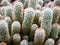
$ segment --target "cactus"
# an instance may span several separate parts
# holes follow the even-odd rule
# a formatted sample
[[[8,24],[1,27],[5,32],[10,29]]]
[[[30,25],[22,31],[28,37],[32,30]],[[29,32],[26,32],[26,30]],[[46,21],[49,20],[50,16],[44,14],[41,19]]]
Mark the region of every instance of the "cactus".
[[[58,22],[58,21],[60,14],[60,7],[57,6],[53,8],[53,17],[52,22],[53,20],[52,24],[56,22]]]
[[[25,2],[25,0],[19,0],[24,4]]]
[[[34,22],[34,24],[38,24],[36,25],[40,26],[39,23],[39,17],[42,17],[42,12],[39,10],[35,10]]]
[[[32,24],[29,36],[31,41],[35,40],[34,39],[34,35],[35,31],[38,27],[36,24]]]
[[[10,44],[10,37],[9,32],[8,25],[4,20],[0,20],[0,41],[5,42],[9,44]]]
[[[42,19],[41,23],[41,27],[46,31],[46,37],[47,39],[50,35],[51,29],[52,19],[53,15],[52,14],[52,10],[50,8],[46,8],[44,11],[43,21]]]
[[[14,34],[13,36],[13,40],[12,38],[14,45],[20,45],[21,37],[19,34]]]
[[[12,22],[10,17],[5,17],[4,19],[8,25],[9,31],[10,35],[11,33],[11,26]]]
[[[34,45],[34,44],[31,40],[28,45]]]
[[[6,0],[2,0],[1,3],[1,5],[6,6],[11,6],[10,2]]]
[[[36,4],[36,0],[29,0],[28,7],[31,7],[35,9]]]
[[[35,32],[34,41],[34,45],[42,45],[42,43],[43,43],[45,39],[45,34],[46,36],[45,31],[43,28],[38,28]]]
[[[52,5],[56,6],[60,6],[60,0],[54,0],[54,4]]]
[[[20,2],[16,2],[13,7],[14,15],[12,15],[16,18],[13,20],[18,21],[21,23],[22,23],[23,19],[23,4]],[[13,17],[12,16],[12,18],[13,18]]]
[[[12,6],[7,6],[6,9],[6,16],[9,16],[11,19],[12,21],[12,16],[13,18],[12,13]]]
[[[52,37],[55,41],[58,37],[59,25],[58,23],[54,23],[52,27],[51,34],[51,39]]]
[[[28,45],[28,41],[26,40],[22,40],[20,44],[21,45]]]
[[[45,44],[43,45],[54,45],[54,40],[50,38],[51,39],[46,40]]]
[[[51,0],[44,0],[44,4],[48,4],[50,1]]]
[[[24,35],[23,38],[23,40],[25,40],[29,41],[29,37],[26,35]]]
[[[4,18],[3,17],[0,13],[0,20]]]
[[[34,9],[30,7],[24,10],[24,19],[22,25],[22,34],[26,35],[27,34],[28,34],[30,30],[29,30],[31,25],[32,25],[34,17]]]
[[[57,41],[57,45],[60,45],[60,37]]]
[[[12,36],[17,33],[20,33],[21,25],[18,21],[14,21],[12,24],[11,29],[11,36]]]

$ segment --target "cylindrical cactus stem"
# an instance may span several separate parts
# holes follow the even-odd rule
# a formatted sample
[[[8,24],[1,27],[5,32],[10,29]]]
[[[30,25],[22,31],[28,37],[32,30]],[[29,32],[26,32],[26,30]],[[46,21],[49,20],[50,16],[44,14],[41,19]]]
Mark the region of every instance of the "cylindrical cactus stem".
[[[14,45],[20,45],[21,37],[19,34],[14,34],[12,38]]]
[[[48,38],[44,44],[45,45],[54,45],[55,44],[53,39],[51,37],[49,40]]]
[[[33,13],[35,13],[34,20],[34,24],[38,24],[36,25],[40,26],[39,23],[39,17],[42,17],[42,11],[38,10],[34,10],[36,11]]]
[[[29,37],[26,35],[24,35],[23,38],[23,40],[25,40],[29,41]]]
[[[21,24],[23,20],[23,4],[20,2],[16,2],[13,7],[13,11],[14,15],[12,16],[13,19],[13,16],[16,17],[14,19],[15,21],[19,21]]]
[[[14,21],[11,26],[11,36],[12,36],[17,33],[20,33],[21,25],[18,21]]]
[[[55,40],[59,37],[58,36],[59,31],[58,33],[59,29],[59,24],[57,23],[55,23],[52,25],[51,36],[49,36]]]
[[[35,9],[36,4],[36,0],[29,0],[28,7],[31,7]]]
[[[38,28],[35,32],[34,41],[34,45],[42,45],[43,41],[44,42],[46,34],[45,35],[45,30],[42,28]]]
[[[26,40],[22,40],[20,44],[21,45],[28,45],[28,41]]]
[[[5,17],[4,19],[8,25],[9,31],[10,35],[11,33],[11,26],[12,22],[10,17]]]
[[[30,41],[28,45],[34,45],[33,41]]]
[[[53,8],[53,13],[52,24],[56,22],[58,22],[58,21],[60,14],[60,7],[57,6]]]
[[[32,23],[30,32],[29,37],[32,42],[34,40],[34,36],[35,30],[39,27],[35,24],[33,24]]]
[[[0,41],[5,42],[8,44],[10,44],[10,37],[9,32],[8,25],[4,20],[0,20]]]
[[[12,6],[10,2],[6,0],[2,0],[1,3],[1,5],[6,6]]]
[[[43,13],[43,20],[41,22],[41,26],[46,32],[46,40],[50,35],[52,22],[52,17],[53,17],[52,13],[52,9],[48,8],[46,8]]]
[[[11,21],[13,16],[12,13],[12,6],[7,6],[6,9],[6,16],[9,16],[11,19]]]
[[[30,7],[24,10],[24,19],[22,25],[22,34],[27,35],[25,34],[29,34],[29,31],[31,30],[29,30],[33,22],[34,16],[34,9]]]

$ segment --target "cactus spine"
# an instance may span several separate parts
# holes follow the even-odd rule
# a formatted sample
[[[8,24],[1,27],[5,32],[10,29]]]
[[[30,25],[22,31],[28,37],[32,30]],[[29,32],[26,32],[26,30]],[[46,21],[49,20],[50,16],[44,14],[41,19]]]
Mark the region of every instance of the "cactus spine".
[[[17,33],[20,33],[21,25],[18,21],[14,21],[12,24],[11,29],[11,36],[12,36]]]
[[[26,40],[22,40],[20,44],[21,45],[28,45],[28,41]]]
[[[44,29],[40,28],[38,28],[35,32],[34,41],[34,45],[42,45],[42,43],[43,43],[45,39],[45,34],[46,36]]]
[[[52,27],[51,35],[51,39],[52,38],[56,40],[58,37],[59,25],[58,23],[54,23]]]
[[[14,34],[13,37],[13,41],[14,45],[20,45],[21,37],[19,34]]]
[[[10,37],[9,32],[8,25],[4,20],[0,20],[0,41],[5,42],[9,44],[10,44]]]
[[[34,9],[30,7],[24,10],[24,19],[22,25],[22,34],[24,34],[24,35],[29,33],[30,29],[29,31],[31,25],[32,25],[34,17]]]
[[[13,7],[14,13],[14,18],[15,16],[14,20],[16,21],[20,21],[18,22],[22,23],[23,17],[23,4],[20,2],[16,2]]]
[[[43,45],[54,45],[54,40],[50,38],[51,39],[46,40],[45,44]]]
[[[52,17],[53,17],[52,14],[52,10],[49,8],[48,8],[44,10],[44,14],[43,19],[41,22],[41,26],[46,32],[46,37],[47,39],[50,35],[51,29]]]
[[[32,24],[29,36],[31,41],[35,40],[34,39],[34,35],[35,31],[38,27],[36,24]]]

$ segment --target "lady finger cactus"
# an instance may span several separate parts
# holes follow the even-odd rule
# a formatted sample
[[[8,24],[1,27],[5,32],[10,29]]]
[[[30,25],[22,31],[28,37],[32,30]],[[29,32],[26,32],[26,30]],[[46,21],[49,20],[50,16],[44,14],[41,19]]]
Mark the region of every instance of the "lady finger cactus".
[[[14,44],[15,45],[20,45],[21,37],[19,34],[14,34],[12,39]]]
[[[21,45],[28,45],[28,41],[26,40],[22,40],[20,44]]]
[[[1,5],[6,6],[11,6],[10,2],[6,0],[2,0],[1,3]]]
[[[34,16],[34,9],[30,7],[24,10],[24,19],[22,25],[22,34],[24,34],[24,35],[29,33],[30,30],[29,30],[33,22]]]
[[[46,37],[47,39],[50,35],[51,29],[52,19],[53,15],[52,14],[52,10],[50,8],[46,8],[44,11],[43,20],[41,22],[41,26],[46,32]]]
[[[45,30],[41,28],[38,28],[35,32],[34,41],[34,45],[42,45],[42,43],[43,43],[45,39],[45,34],[46,36],[45,31]]]
[[[38,27],[36,24],[32,24],[29,36],[31,41],[35,40],[34,39],[34,35],[35,31]]]
[[[21,23],[22,23],[23,17],[23,4],[20,2],[16,2],[13,7],[14,12],[13,10],[14,14],[13,16],[16,18],[14,18],[15,20],[20,22]],[[13,17],[12,16],[12,18],[13,18]]]
[[[11,36],[12,36],[17,33],[20,33],[21,25],[18,21],[14,21],[12,24],[11,29]]]
[[[4,20],[0,20],[0,41],[5,42],[9,44],[10,44],[10,37],[9,32],[8,25]]]
[[[5,17],[4,19],[8,25],[9,31],[10,35],[11,33],[11,26],[12,22],[10,17]]]
[[[53,13],[52,24],[56,22],[58,22],[58,21],[60,14],[60,7],[57,6],[53,8]]]
[[[52,37],[55,41],[58,37],[59,25],[58,23],[54,23],[52,27],[51,34],[51,39]]]
[[[54,40],[50,38],[51,39],[46,40],[45,44],[43,45],[54,45]]]

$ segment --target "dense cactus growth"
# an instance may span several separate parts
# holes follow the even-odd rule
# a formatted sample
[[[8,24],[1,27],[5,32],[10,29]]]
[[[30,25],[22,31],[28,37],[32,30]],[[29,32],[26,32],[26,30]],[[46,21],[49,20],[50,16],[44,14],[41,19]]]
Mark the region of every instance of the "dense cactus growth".
[[[34,45],[34,44],[31,40],[28,45]]]
[[[31,7],[35,9],[36,4],[36,0],[29,0],[28,7]]]
[[[53,16],[52,23],[58,22],[58,21],[60,14],[60,7],[57,6],[53,8]]]
[[[34,34],[35,32],[38,27],[36,24],[32,24],[29,36],[31,41],[34,40]]]
[[[0,13],[0,20],[4,18],[3,17]]]
[[[45,44],[43,45],[54,45],[54,40],[50,38],[51,39],[46,40]]]
[[[41,28],[38,28],[35,32],[34,41],[34,45],[42,45],[43,41],[44,42],[46,34],[45,35],[45,30]]]
[[[22,23],[23,17],[23,4],[20,2],[16,2],[13,7],[14,13],[14,15],[13,16],[15,17],[14,20],[19,21],[21,23]],[[13,17],[12,17],[12,18],[13,18]]]
[[[51,28],[52,19],[53,15],[52,14],[52,10],[50,8],[46,8],[44,11],[43,21],[41,23],[41,27],[45,29],[46,33],[46,38],[48,38],[50,36]]]
[[[11,26],[12,22],[10,17],[5,17],[4,19],[8,25],[9,31],[10,35],[11,33]]]
[[[1,41],[5,42],[9,44],[10,42],[10,37],[9,32],[8,25],[4,20],[0,20],[0,41]]]
[[[9,16],[12,20],[12,7],[11,6],[7,6],[6,9],[6,16]]]
[[[13,37],[13,41],[14,45],[20,45],[21,37],[19,34],[14,34]]]
[[[30,7],[30,8],[25,9],[24,12],[24,19],[22,25],[22,33],[24,34],[28,34],[29,32],[29,30],[33,22],[34,16],[34,9]]]
[[[2,0],[1,5],[6,6],[11,6],[10,2],[6,0]]]
[[[60,37],[57,42],[57,45],[60,45]]]
[[[34,24],[38,24],[36,25],[40,26],[39,23],[39,17],[42,17],[42,12],[39,10],[35,10],[34,14],[35,12],[34,20]]]
[[[50,0],[44,0],[44,4],[46,4],[50,2]]]
[[[54,23],[52,27],[51,34],[51,38],[55,39],[55,41],[58,37],[59,25],[58,23]]]
[[[11,26],[11,36],[12,36],[17,33],[20,33],[21,25],[18,21],[14,21]]]
[[[22,40],[20,44],[21,45],[28,45],[28,41],[26,40]]]

